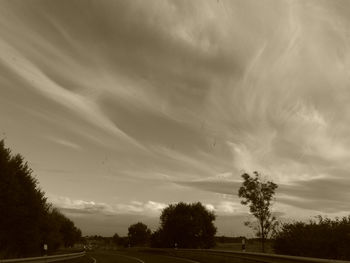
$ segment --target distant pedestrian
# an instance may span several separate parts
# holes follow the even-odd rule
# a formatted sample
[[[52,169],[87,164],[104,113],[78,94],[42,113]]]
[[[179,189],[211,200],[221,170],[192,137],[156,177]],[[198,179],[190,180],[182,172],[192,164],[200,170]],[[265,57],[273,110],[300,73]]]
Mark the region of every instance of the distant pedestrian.
[[[245,236],[244,238],[243,236],[242,241],[242,252],[245,252],[246,250]]]

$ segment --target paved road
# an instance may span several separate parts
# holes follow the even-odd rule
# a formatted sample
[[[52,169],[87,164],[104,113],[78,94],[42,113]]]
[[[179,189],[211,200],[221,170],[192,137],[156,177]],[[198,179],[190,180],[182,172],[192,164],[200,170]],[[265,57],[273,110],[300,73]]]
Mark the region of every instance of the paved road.
[[[92,252],[88,254],[91,258],[91,263],[198,263],[200,262],[190,260],[188,259],[176,258],[168,256],[137,252],[130,252],[108,251]]]

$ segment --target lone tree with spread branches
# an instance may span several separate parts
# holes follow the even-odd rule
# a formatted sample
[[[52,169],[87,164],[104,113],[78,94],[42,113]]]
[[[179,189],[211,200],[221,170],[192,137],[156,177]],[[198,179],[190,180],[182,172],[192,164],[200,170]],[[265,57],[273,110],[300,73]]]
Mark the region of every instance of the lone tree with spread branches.
[[[278,223],[276,217],[272,215],[271,210],[272,205],[273,197],[278,186],[271,181],[265,181],[261,179],[261,175],[257,171],[253,172],[254,176],[250,176],[249,174],[245,173],[242,175],[243,181],[242,185],[239,189],[238,196],[243,199],[240,204],[249,206],[250,211],[254,216],[257,220],[257,222],[253,223],[249,221],[244,224],[256,230],[256,234],[261,240],[262,252],[265,252],[265,242],[269,235],[274,232]]]

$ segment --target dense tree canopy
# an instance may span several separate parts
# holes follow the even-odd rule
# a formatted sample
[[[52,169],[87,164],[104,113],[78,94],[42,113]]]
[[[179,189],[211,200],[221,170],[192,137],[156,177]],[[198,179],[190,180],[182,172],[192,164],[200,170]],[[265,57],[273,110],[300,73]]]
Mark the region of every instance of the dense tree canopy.
[[[21,155],[12,155],[10,149],[6,148],[3,140],[0,141],[0,258],[41,255],[43,244],[48,244],[50,250],[54,249],[60,246],[70,246],[81,237],[81,232],[74,226],[73,222],[60,213],[47,202],[44,192],[39,189],[37,180],[32,175],[32,171]]]
[[[279,186],[271,181],[263,182],[258,172],[254,172],[254,177],[246,173],[242,174],[243,182],[238,193],[239,197],[243,199],[241,202],[244,205],[248,205],[251,212],[257,220],[257,224],[253,222],[246,222],[246,225],[250,226],[256,230],[257,236],[261,238],[262,248],[263,253],[265,249],[264,245],[267,237],[268,239],[269,234],[273,232],[277,224],[276,218],[272,215],[271,210],[272,203],[276,188]]]
[[[138,246],[147,244],[149,242],[151,235],[151,230],[144,224],[140,222],[139,222],[128,227],[128,233],[129,241],[131,246]]]
[[[200,202],[191,204],[181,203],[170,205],[163,210],[160,218],[161,222],[161,226],[152,236],[152,246],[159,247],[173,247],[175,246],[181,248],[209,248],[215,245],[214,236],[215,238],[216,228],[213,223],[215,219],[214,213],[206,209]]]
[[[277,234],[273,245],[276,252],[282,254],[322,258],[328,258],[346,260],[350,260],[350,216],[332,220],[328,218],[323,218],[319,215],[318,220],[314,220],[307,222],[296,222],[283,224],[282,228]]]
[[[116,245],[119,245],[121,238],[117,233],[115,233],[112,238],[112,242]]]

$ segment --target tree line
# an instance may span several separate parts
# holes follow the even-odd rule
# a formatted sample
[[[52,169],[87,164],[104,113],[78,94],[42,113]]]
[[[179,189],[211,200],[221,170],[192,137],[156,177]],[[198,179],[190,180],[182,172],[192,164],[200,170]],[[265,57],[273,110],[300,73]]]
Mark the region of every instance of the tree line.
[[[313,257],[343,260],[350,260],[350,216],[346,217],[332,219],[319,216],[314,219],[307,222],[298,221],[283,224],[280,231],[279,230],[274,238],[273,247],[276,253],[298,256]]]
[[[350,260],[350,216],[341,218],[331,219],[318,216],[316,220],[311,220],[307,222],[299,221],[295,221],[291,223],[282,223],[272,214],[272,208],[275,192],[278,187],[274,182],[262,179],[261,174],[255,171],[252,176],[246,173],[242,175],[243,182],[238,192],[238,196],[242,199],[241,203],[248,206],[251,213],[256,219],[245,222],[245,225],[251,227],[261,242],[261,251],[265,252],[265,244],[266,240],[272,241],[272,247],[277,254],[282,254],[298,256],[334,259]],[[129,227],[128,237],[120,238],[116,234],[115,239],[117,243],[127,246],[149,245],[153,247],[203,248],[209,248],[215,246],[215,241],[222,242],[232,241],[239,242],[245,237],[235,238],[215,237],[216,229],[213,223],[215,219],[215,214],[204,207],[200,202],[191,204],[187,204],[181,203],[170,205],[162,211],[160,218],[160,227],[152,233],[147,226],[140,222]]]
[[[5,147],[5,143],[1,139],[0,147],[0,258],[10,258],[43,255],[43,245],[47,244],[49,253],[61,247],[70,247],[76,242],[81,240],[81,232],[74,223],[48,202],[44,192],[38,186],[38,182],[32,174],[33,172],[20,154],[12,154],[10,149]],[[275,190],[279,187],[271,181],[263,180],[258,172],[254,172],[252,176],[245,172],[242,176],[243,181],[237,195],[242,199],[241,203],[248,206],[251,213],[257,220],[245,222],[245,225],[252,227],[261,241],[263,253],[265,241],[269,239],[273,241],[273,247],[276,253],[289,255],[350,260],[350,216],[341,218],[332,219],[320,217],[308,222],[297,221],[290,223],[280,223],[272,212]],[[210,248],[215,246],[215,240],[222,241],[229,239],[215,237],[217,229],[214,224],[216,215],[199,202],[188,204],[181,202],[176,204],[172,204],[163,209],[160,218],[160,224],[157,230],[152,232],[146,225],[141,222],[129,226],[127,237],[121,237],[117,234],[107,240],[123,247],[138,246],[143,246],[175,248]]]
[[[215,213],[209,210],[199,202],[190,204],[180,203],[168,205],[162,212],[160,216],[160,225],[158,229],[152,233],[146,225],[141,222],[131,225],[128,229],[128,236],[123,238],[116,234],[112,237],[115,244],[125,246],[141,246],[148,245],[152,247],[165,248],[211,248],[215,246],[215,239],[220,240],[215,237],[217,230],[214,224],[216,217]],[[277,225],[277,221],[271,212],[272,200],[278,185],[270,181],[263,182],[260,177],[259,173],[254,172],[255,178],[246,173],[242,175],[243,182],[238,194],[243,199],[241,204],[249,205],[250,211],[257,219],[257,222],[245,222],[256,231],[257,236],[261,238],[262,251],[264,251],[265,240],[269,237]]]
[[[50,253],[61,247],[69,247],[81,239],[81,231],[76,227],[72,221],[65,216],[48,202],[44,192],[38,187],[38,182],[32,174],[33,172],[20,154],[12,154],[10,149],[5,147],[4,139],[0,143],[0,258],[12,258],[43,255],[45,252]],[[47,245],[48,251],[43,251],[44,244]]]
[[[256,222],[246,222],[246,225],[251,226],[256,232],[257,237],[261,238],[262,250],[264,253],[264,243],[267,238],[271,239],[275,253],[296,256],[344,260],[350,260],[350,216],[341,218],[332,219],[325,217],[317,216],[315,220],[309,220],[308,222],[300,221],[296,221],[289,223],[280,223],[272,213],[271,210],[277,185],[271,181],[262,180],[261,176],[258,172],[254,172],[252,176],[246,173],[242,175],[243,181],[242,186],[240,187],[238,195],[243,199],[241,203],[244,205],[248,205],[251,213],[256,218]]]
[[[120,237],[117,233],[113,237],[113,242],[118,245],[125,246],[148,246],[160,248],[212,248],[215,244],[215,235],[217,230],[213,223],[215,219],[215,214],[204,207],[200,202],[188,204],[182,202],[170,205],[163,210],[160,217],[160,226],[156,231],[152,232],[148,227],[148,226],[140,222],[130,225],[128,229],[128,237]]]

